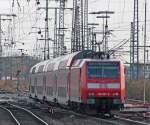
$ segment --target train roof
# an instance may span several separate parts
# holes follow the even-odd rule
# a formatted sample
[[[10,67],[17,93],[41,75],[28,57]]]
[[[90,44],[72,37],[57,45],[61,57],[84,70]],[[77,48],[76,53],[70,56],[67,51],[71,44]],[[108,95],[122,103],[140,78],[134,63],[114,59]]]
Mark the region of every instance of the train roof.
[[[81,51],[66,55],[58,57],[58,58],[51,59],[44,61],[43,61],[35,65],[31,68],[30,73],[39,73],[43,72],[54,71],[60,69],[66,69],[70,67],[71,67],[71,66],[75,60],[77,60],[82,59],[80,60],[86,59],[88,61],[96,60],[95,61],[98,59],[93,59],[93,54],[94,56],[95,52],[90,50],[83,50],[85,51]]]
[[[75,67],[79,68],[82,67],[85,62],[108,62],[106,63],[112,62],[110,63],[117,62],[121,62],[121,60],[119,59],[106,59],[102,60],[94,59],[80,59],[82,60],[78,60],[73,63],[72,67],[74,68]]]

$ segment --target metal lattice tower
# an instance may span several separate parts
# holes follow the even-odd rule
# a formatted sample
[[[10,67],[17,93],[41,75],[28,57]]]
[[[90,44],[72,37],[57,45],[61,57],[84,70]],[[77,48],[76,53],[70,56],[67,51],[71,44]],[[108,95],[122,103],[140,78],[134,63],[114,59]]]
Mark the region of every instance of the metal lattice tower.
[[[54,42],[53,55],[54,58],[57,57],[58,53],[58,49],[56,48],[58,48],[57,39],[57,8],[55,8],[55,15],[54,28]]]
[[[60,4],[59,15],[59,22],[58,37],[58,53],[57,51],[58,55],[58,56],[63,55],[64,55],[64,15],[65,1],[67,0],[60,0]]]
[[[15,16],[16,18],[16,15],[14,14],[0,14],[0,58],[2,55],[3,50],[2,43],[2,20],[7,21],[5,20],[11,21],[12,19],[2,19],[2,17],[13,17],[13,19],[13,21]],[[13,25],[14,25],[14,24],[13,23]],[[13,42],[13,41],[12,40],[12,42]]]
[[[84,35],[85,49],[89,50],[87,49],[89,49],[88,36],[88,0],[85,0],[84,3]]]
[[[138,8],[139,4],[139,0],[134,0],[134,10],[133,25],[133,37],[131,43],[132,41],[131,52],[131,73],[132,79],[139,79],[139,6]]]
[[[77,47],[77,42],[76,37],[77,39],[76,34],[77,36],[76,31],[76,27],[77,29],[76,24],[75,22],[79,20],[76,19],[77,15],[76,17],[77,13],[77,8],[76,4],[77,6],[77,1],[75,0],[73,0],[73,9],[72,22],[72,32],[71,45],[71,52],[75,52]]]
[[[133,22],[131,22],[131,27],[130,40],[130,79],[134,78],[133,77],[133,72],[132,74],[133,69],[132,62],[132,56],[134,52],[132,48],[133,48],[133,43],[134,33]]]
[[[71,52],[74,52],[84,50],[84,44],[85,46],[84,37],[84,26],[83,26],[84,24],[83,19],[84,21],[83,14],[83,0],[73,0],[73,12],[72,27],[72,39],[71,48]]]
[[[88,49],[91,50],[96,51],[96,47],[97,49],[96,45],[97,47],[96,43],[97,45],[96,38],[96,33],[94,31],[95,26],[94,28],[93,26],[89,28],[88,31]]]
[[[93,36],[92,41],[92,50],[95,51],[96,51],[96,42],[97,44],[96,37],[96,33],[93,33],[92,38]]]

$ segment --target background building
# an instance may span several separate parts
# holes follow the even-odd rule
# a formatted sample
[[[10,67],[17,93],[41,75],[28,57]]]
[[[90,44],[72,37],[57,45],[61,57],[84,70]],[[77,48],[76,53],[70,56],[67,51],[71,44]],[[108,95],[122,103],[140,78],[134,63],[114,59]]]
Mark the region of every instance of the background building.
[[[16,56],[14,57],[0,57],[0,79],[3,80],[15,80],[18,72],[19,72],[19,74],[20,78],[25,79],[26,79],[28,74],[31,67],[38,62],[40,61],[36,58],[29,56]]]
[[[139,79],[144,79],[144,63],[139,63]],[[146,73],[145,77],[146,79],[150,79],[150,63],[146,63],[145,66],[145,75]],[[126,78],[129,79],[131,78],[131,73],[132,75],[131,71],[130,64],[124,64],[126,65],[125,68],[126,66],[125,75],[126,73]],[[136,76],[136,72],[133,72],[133,77]],[[136,64],[135,66],[132,67],[135,68],[136,68]],[[132,70],[135,71],[137,70]],[[134,76],[134,74],[135,74],[135,75]]]

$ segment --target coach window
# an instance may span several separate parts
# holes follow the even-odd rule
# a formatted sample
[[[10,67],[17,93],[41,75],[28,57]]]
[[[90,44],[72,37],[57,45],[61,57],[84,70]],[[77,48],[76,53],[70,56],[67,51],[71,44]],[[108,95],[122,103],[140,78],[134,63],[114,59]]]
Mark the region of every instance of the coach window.
[[[47,71],[53,71],[54,65],[56,63],[50,63],[47,68]]]
[[[36,73],[35,72],[36,67],[35,66],[32,70],[32,74]]]
[[[46,92],[46,76],[43,76],[43,81],[44,89]]]
[[[34,84],[35,85],[31,86],[31,92],[34,93],[35,93],[35,88],[37,85],[37,78],[34,78]]]
[[[37,78],[34,78],[34,86],[38,85],[37,84]]]
[[[59,67],[57,68],[62,69],[66,69],[67,64],[68,60],[64,60],[59,63]]]
[[[41,65],[40,67],[39,65],[38,72],[39,73],[43,72],[44,66],[45,65]]]
[[[31,76],[29,79],[29,92],[31,89],[32,84],[31,80]]]
[[[34,93],[34,86],[31,86],[31,90],[30,88],[31,93]]]

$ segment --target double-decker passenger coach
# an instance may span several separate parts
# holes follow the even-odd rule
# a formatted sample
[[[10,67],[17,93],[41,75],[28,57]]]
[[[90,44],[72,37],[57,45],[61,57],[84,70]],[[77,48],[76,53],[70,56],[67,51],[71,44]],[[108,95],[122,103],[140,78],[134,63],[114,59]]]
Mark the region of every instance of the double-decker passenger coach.
[[[124,66],[121,60],[113,59],[106,58],[102,55],[97,54],[96,52],[86,50],[84,51],[78,52],[41,62],[32,67],[30,73],[30,97],[35,98],[42,100],[55,103],[62,105],[69,106],[67,107],[83,110],[88,110],[99,112],[109,112],[114,109],[118,109],[123,106],[124,102],[125,94],[125,85]]]

